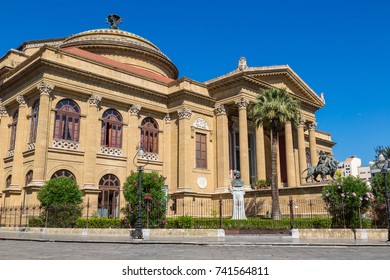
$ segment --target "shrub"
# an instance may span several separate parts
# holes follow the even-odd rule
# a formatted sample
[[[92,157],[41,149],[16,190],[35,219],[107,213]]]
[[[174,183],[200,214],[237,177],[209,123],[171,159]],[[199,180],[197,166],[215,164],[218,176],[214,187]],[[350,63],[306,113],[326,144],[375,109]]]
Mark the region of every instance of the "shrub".
[[[122,218],[123,219],[103,218],[87,218],[78,218],[76,224],[78,228],[86,228],[88,224],[88,228],[128,228],[129,226],[126,219]]]
[[[346,226],[352,228],[359,228],[361,216],[367,211],[374,199],[374,196],[363,181],[350,175],[349,177],[339,179],[332,184],[324,187],[322,192],[322,196],[327,205],[328,210],[332,217],[332,227],[341,227]]]
[[[156,172],[146,173],[142,171],[142,179],[141,206],[142,212],[141,212],[143,227],[159,227],[164,224],[165,220],[167,197],[164,187],[165,178]],[[139,197],[138,195],[139,173],[137,172],[132,172],[130,176],[126,180],[123,187],[124,191],[124,196],[128,205],[124,208],[122,210],[128,220],[130,225],[135,226],[137,222]]]
[[[37,196],[43,208],[43,213],[39,216],[39,220],[42,226],[53,227],[75,227],[77,218],[81,217],[82,211],[81,203],[82,201],[82,193],[78,188],[77,183],[72,179],[64,177],[57,178],[54,178],[48,181],[40,190]]]

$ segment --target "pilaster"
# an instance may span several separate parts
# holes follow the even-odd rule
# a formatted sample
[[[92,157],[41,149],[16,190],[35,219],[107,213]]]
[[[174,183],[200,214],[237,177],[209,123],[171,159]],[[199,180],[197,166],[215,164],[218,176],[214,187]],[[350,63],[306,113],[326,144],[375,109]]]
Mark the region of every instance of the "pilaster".
[[[135,172],[136,168],[133,162],[134,157],[137,151],[137,148],[139,144],[140,140],[140,132],[138,127],[139,113],[141,109],[141,105],[133,105],[128,109],[129,120],[127,138],[128,138],[127,153],[128,162],[127,166],[128,166],[127,174],[131,174],[129,173],[133,170]]]
[[[6,146],[7,142],[7,141],[3,140],[1,141],[0,142],[0,188],[0,193],[3,189],[5,180],[6,180],[4,170],[4,160],[3,160],[6,155],[5,153],[7,150]],[[7,125],[9,121],[8,113],[4,105],[1,104],[1,98],[0,101],[0,135],[4,136],[5,138],[8,136],[7,129],[8,129]]]
[[[171,164],[174,159],[172,157],[172,127],[171,118],[169,114],[166,114],[166,115],[163,120],[164,122],[164,134],[163,132],[165,146],[164,144],[163,167],[163,174],[166,174],[167,178],[166,181],[167,186],[168,184],[168,189],[172,187],[171,177],[172,179],[171,171],[172,173],[172,166]]]
[[[33,179],[29,186],[38,188],[44,185],[46,179],[47,158],[47,154],[49,143],[51,137],[49,134],[50,117],[51,105],[51,93],[55,87],[53,85],[42,82],[37,86],[37,88],[40,94],[39,108],[37,129],[35,145],[34,162]]]
[[[101,134],[99,130],[98,110],[99,110],[98,106],[101,100],[100,96],[92,94],[88,100],[88,104],[86,124],[86,140],[84,162],[84,182],[83,191],[90,190],[95,190],[99,187],[96,186],[96,165],[97,151],[99,150],[100,138]]]
[[[194,148],[191,144],[191,127],[190,120],[192,115],[192,111],[187,108],[183,108],[177,111],[179,120],[179,137],[178,157],[179,161],[178,166],[178,180],[179,184],[178,186],[178,190],[183,191],[191,191],[190,178],[189,173],[193,168],[195,163],[191,156],[193,153],[189,152],[189,149]]]
[[[225,192],[226,189],[230,182],[229,173],[229,134],[228,125],[227,110],[225,105],[221,104],[217,104],[215,107],[216,121],[217,122],[216,129],[216,137],[217,173],[217,187],[216,192]]]

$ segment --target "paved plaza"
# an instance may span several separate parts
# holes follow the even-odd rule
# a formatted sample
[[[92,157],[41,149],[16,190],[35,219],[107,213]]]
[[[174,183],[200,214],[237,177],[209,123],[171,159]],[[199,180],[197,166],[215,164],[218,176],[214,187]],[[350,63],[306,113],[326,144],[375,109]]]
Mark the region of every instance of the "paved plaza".
[[[57,234],[32,234],[20,232],[0,232],[0,240],[1,246],[0,259],[5,260],[88,260],[149,260],[153,259],[164,260],[390,260],[390,246],[386,241],[380,240],[361,241],[357,240],[305,239],[293,239],[288,236],[227,236],[222,239],[204,238],[176,238],[172,237],[138,241],[124,235],[90,235],[86,236]]]

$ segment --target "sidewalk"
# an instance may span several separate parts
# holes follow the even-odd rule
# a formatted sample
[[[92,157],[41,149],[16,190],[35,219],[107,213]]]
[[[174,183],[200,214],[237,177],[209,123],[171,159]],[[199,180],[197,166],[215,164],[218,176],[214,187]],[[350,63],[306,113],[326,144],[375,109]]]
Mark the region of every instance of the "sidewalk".
[[[386,246],[390,247],[390,243],[383,239],[374,239],[360,240],[356,239],[308,238],[293,238],[289,235],[228,235],[221,237],[192,236],[188,237],[178,236],[150,236],[140,240],[131,238],[129,234],[74,234],[34,232],[11,230],[4,230],[0,229],[0,240],[17,240],[24,241],[47,242],[89,243],[106,243],[129,244],[178,244],[197,245],[220,246],[232,246],[236,245],[243,246]]]

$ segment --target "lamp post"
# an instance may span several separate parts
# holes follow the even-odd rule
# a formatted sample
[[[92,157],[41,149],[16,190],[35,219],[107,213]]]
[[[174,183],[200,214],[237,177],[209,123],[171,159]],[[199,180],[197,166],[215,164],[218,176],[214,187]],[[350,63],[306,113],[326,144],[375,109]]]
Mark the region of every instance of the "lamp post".
[[[142,172],[144,171],[144,167],[149,163],[149,159],[147,159],[146,163],[141,165],[137,164],[137,156],[142,158],[145,154],[145,152],[142,147],[141,143],[137,146],[137,151],[133,159],[133,164],[137,167],[138,175],[138,189],[137,193],[138,197],[138,211],[137,222],[135,228],[136,229],[131,232],[131,236],[135,239],[143,239],[142,224]]]
[[[384,154],[380,154],[377,159],[377,166],[380,168],[380,172],[384,175],[384,179],[385,193],[387,210],[388,226],[388,240],[386,241],[390,242],[390,204],[389,200],[390,196],[387,183],[387,173],[389,170],[389,160],[385,159],[386,158],[382,155]]]

